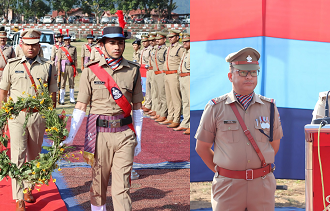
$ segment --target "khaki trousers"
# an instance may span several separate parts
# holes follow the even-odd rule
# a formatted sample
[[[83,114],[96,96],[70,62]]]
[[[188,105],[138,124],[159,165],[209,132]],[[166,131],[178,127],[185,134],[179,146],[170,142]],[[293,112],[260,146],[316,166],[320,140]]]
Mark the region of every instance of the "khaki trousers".
[[[186,128],[190,128],[190,76],[186,76],[184,77],[179,77],[181,94],[182,96],[183,117],[183,121],[181,122],[180,126]]]
[[[273,173],[268,173],[265,178],[257,178],[253,180],[249,181],[242,179],[233,179],[221,176],[215,177],[213,178],[211,198],[212,205],[213,211],[246,211],[244,210],[253,211],[269,211],[275,209],[275,198],[276,182]]]
[[[148,70],[146,74],[146,90],[144,106],[149,109],[153,108],[152,107],[152,93],[151,95],[152,89],[152,80],[153,70]]]
[[[178,74],[174,73],[175,74],[171,74],[165,75],[165,86],[166,98],[168,110],[168,115],[167,120],[172,120],[176,123],[180,123],[181,107],[181,101],[180,86],[178,76],[179,78]]]
[[[158,93],[158,87],[155,80],[155,76],[156,76],[153,70],[152,71],[152,75],[151,80],[152,78],[151,89],[151,95],[152,105],[152,109],[150,110],[156,111],[157,115],[160,115],[158,114],[160,109]]]
[[[45,129],[45,120],[37,113],[31,114],[33,115],[29,117],[26,130],[23,126],[25,120],[26,112],[21,111],[19,115],[15,118],[11,120],[8,120],[8,125],[10,134],[11,150],[11,161],[16,164],[19,169],[26,161],[30,161],[35,159],[41,151]],[[23,182],[23,187],[14,179],[12,179],[12,195],[14,200],[19,199],[23,199],[23,189],[30,186],[28,182]],[[23,135],[24,130],[25,134]]]
[[[74,76],[74,71],[72,66],[65,66],[65,71],[63,72],[61,72],[61,89],[65,89],[67,77],[69,82],[69,87],[70,89],[74,89],[74,79],[73,74]]]
[[[92,168],[92,182],[90,190],[91,204],[95,206],[103,206],[106,202],[106,195],[108,183],[110,176],[110,171],[112,174],[111,190],[114,208],[115,211],[130,211],[132,210],[130,194],[130,176],[133,163],[134,149],[137,143],[134,132],[130,129],[121,132],[111,133],[99,132],[97,136],[95,158],[95,162]]]
[[[156,110],[157,115],[159,115],[162,117],[167,117],[167,112],[168,112],[166,99],[165,86],[165,73],[160,73],[162,74],[154,75],[155,88],[157,93],[158,105],[158,110]]]

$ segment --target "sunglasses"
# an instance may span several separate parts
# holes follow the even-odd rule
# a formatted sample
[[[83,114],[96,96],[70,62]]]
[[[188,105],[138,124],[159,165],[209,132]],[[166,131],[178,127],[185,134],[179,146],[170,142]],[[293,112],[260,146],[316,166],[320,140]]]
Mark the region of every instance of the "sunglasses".
[[[245,70],[235,70],[238,72],[239,76],[246,77],[248,74],[249,72],[252,77],[257,77],[259,74],[260,70],[253,70],[249,71]]]

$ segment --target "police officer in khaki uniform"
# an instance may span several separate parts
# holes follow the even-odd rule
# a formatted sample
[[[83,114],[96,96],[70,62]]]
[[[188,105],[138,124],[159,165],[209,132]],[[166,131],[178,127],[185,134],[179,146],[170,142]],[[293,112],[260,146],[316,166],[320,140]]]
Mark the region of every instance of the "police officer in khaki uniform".
[[[81,70],[85,69],[84,68],[84,64],[85,66],[90,60],[92,48],[96,45],[92,42],[94,41],[94,37],[93,34],[88,34],[87,37],[87,41],[89,42],[82,45],[81,54],[81,63],[82,65]]]
[[[142,108],[144,112],[148,112],[151,111],[151,103],[149,104],[146,102],[151,102],[150,97],[151,99],[150,87],[148,86],[149,82],[148,79],[148,75],[149,69],[148,71],[149,65],[150,51],[152,47],[150,47],[150,43],[147,35],[142,35],[141,38],[143,48],[141,51],[141,55],[139,64],[147,69],[146,78],[146,86],[145,101],[143,106],[142,107]]]
[[[96,45],[94,45],[91,52],[90,61],[98,60],[99,59],[104,56],[103,49],[103,44],[98,41],[103,38],[101,37],[103,36],[98,36],[96,41]]]
[[[133,60],[131,61],[136,62],[138,63],[140,61],[141,51],[140,49],[141,45],[141,41],[140,39],[136,39],[132,44],[134,52],[133,50]]]
[[[22,47],[22,41],[20,38],[20,44],[16,46],[15,51],[15,53],[16,57],[20,57],[24,56],[24,54],[21,45]],[[38,54],[39,57],[44,57],[43,51],[41,47]],[[24,30],[22,33],[23,35]]]
[[[271,106],[272,99],[269,99],[254,93],[254,89],[257,84],[257,76],[259,72],[259,62],[260,55],[254,48],[244,48],[237,52],[228,55],[226,60],[230,65],[230,70],[228,74],[228,78],[232,83],[233,90],[229,93],[210,101],[206,106],[201,119],[195,138],[197,139],[196,150],[205,163],[215,174],[212,185],[212,207],[214,211],[230,210],[241,211],[263,211],[274,210],[275,206],[275,198],[276,182],[270,165],[274,162],[274,158],[279,148],[280,142],[283,134],[278,111],[275,105]],[[245,124],[254,140],[249,141],[242,128],[234,112],[236,109]],[[274,113],[273,126],[273,142],[269,140],[271,122],[270,118],[271,108]],[[214,152],[211,148],[214,143]],[[259,153],[255,153],[258,147]]]
[[[166,57],[167,48],[165,43],[166,41],[166,37],[167,33],[163,32],[157,32],[157,37],[155,38],[156,40],[157,46],[156,51],[154,57],[155,64],[154,67],[154,75],[155,91],[157,95],[159,108],[156,112],[159,117],[154,121],[158,122],[162,122],[166,120],[168,111],[167,106],[165,90],[165,85],[164,78],[165,76],[164,65]]]
[[[73,112],[70,133],[64,144],[71,144],[85,116],[86,109],[87,105],[91,105],[90,114],[87,121],[87,131],[88,137],[85,141],[85,146],[91,146],[92,140],[96,139],[96,146],[92,145],[95,149],[92,174],[91,197],[92,210],[102,211],[106,210],[106,195],[109,178],[111,171],[112,177],[112,183],[111,187],[114,209],[116,211],[131,211],[132,209],[129,191],[130,187],[130,174],[133,163],[133,157],[137,152],[135,147],[141,136],[143,114],[142,107],[143,96],[141,82],[141,78],[138,65],[123,58],[122,54],[125,48],[125,39],[130,36],[126,33],[123,36],[123,31],[121,27],[107,27],[103,29],[103,37],[100,41],[104,44],[104,48],[107,58],[103,57],[98,61],[89,63],[82,73],[80,80],[79,92],[75,109]],[[122,108],[121,103],[133,109],[133,121],[136,134],[132,131],[130,109],[125,112]],[[110,76],[118,86],[117,87],[109,85],[105,82],[106,76],[100,77],[95,74],[105,74]],[[93,135],[92,130],[96,127],[94,131],[97,135]]]
[[[180,62],[178,74],[179,74],[180,88],[182,98],[183,114],[183,121],[181,122],[179,127],[172,129],[175,131],[180,131],[185,130],[183,134],[188,135],[190,134],[190,34],[186,33],[184,33],[182,39],[183,45],[185,49],[185,51],[182,57]]]
[[[74,93],[74,77],[75,71],[77,75],[78,73],[75,69],[77,66],[77,51],[75,46],[70,45],[71,41],[71,38],[69,34],[63,38],[64,40],[64,46],[60,47],[57,54],[58,60],[57,66],[60,71],[61,69],[61,74],[60,105],[64,105],[65,90],[66,82],[67,78],[69,80],[70,96],[70,103],[75,104]],[[66,54],[64,49],[61,48],[65,48],[66,50],[69,54],[72,60],[72,62],[70,62],[69,58]]]
[[[168,48],[166,56],[166,60],[164,64],[165,74],[165,88],[168,112],[167,120],[159,123],[161,124],[168,125],[167,128],[175,128],[180,125],[181,105],[182,107],[179,79],[178,71],[182,55],[183,55],[184,49],[178,42],[179,40],[179,34],[182,33],[178,30],[169,30],[169,34],[166,36],[169,38],[170,44]]]
[[[51,60],[55,62],[56,65],[57,63],[57,55],[58,49],[64,45],[63,39],[63,35],[61,33],[57,33],[55,37],[57,40],[57,41],[52,48],[51,56]]]
[[[8,59],[15,58],[15,54],[13,48],[10,46],[6,44],[7,40],[7,33],[4,31],[0,31],[0,66],[0,80],[1,82],[2,73],[8,61]]]
[[[2,80],[0,84],[0,102],[6,101],[8,92],[10,90],[10,95],[16,103],[18,97],[26,97],[28,94],[35,95],[35,88],[31,86],[33,83],[37,85],[47,83],[50,92],[52,93],[54,105],[55,107],[57,87],[55,66],[53,66],[51,61],[38,56],[38,54],[40,47],[39,40],[41,32],[32,28],[22,33],[22,48],[24,53],[24,57],[18,58],[10,59],[3,72]],[[8,126],[10,131],[11,143],[11,161],[17,165],[19,169],[24,162],[33,160],[37,157],[41,150],[45,128],[45,119],[41,118],[40,114],[36,111],[28,118],[27,128],[22,127],[25,121],[26,113],[27,112],[22,110],[17,117],[11,120],[8,120]],[[21,211],[25,210],[25,205],[24,201],[31,203],[35,202],[31,192],[28,188],[29,184],[25,182],[24,183],[22,188],[17,181],[13,179],[12,182],[12,189],[13,199],[17,200],[16,207],[16,211]],[[32,75],[33,81],[27,76]],[[27,192],[23,194],[23,189],[25,188]]]

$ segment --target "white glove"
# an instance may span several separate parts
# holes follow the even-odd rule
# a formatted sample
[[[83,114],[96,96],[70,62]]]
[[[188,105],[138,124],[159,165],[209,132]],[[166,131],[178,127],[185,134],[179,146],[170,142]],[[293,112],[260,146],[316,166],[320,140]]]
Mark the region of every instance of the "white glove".
[[[70,131],[68,137],[62,142],[61,142],[60,146],[66,145],[70,145],[72,144],[75,137],[80,127],[85,116],[85,112],[79,109],[74,109],[72,116],[71,123]]]
[[[143,116],[143,110],[141,109],[137,110],[133,110],[133,119],[135,134],[136,132],[137,142],[138,142],[135,148],[134,152],[134,156],[137,156],[141,151],[141,134],[142,130]]]

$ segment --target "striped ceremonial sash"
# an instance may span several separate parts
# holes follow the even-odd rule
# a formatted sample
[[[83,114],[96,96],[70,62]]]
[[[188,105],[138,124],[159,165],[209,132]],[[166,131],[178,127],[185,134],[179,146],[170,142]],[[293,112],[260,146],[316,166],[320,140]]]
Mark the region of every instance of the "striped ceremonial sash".
[[[246,95],[240,95],[236,93],[235,94],[235,95],[237,99],[244,108],[246,110],[251,102],[253,97],[254,92],[250,93],[252,94]]]

